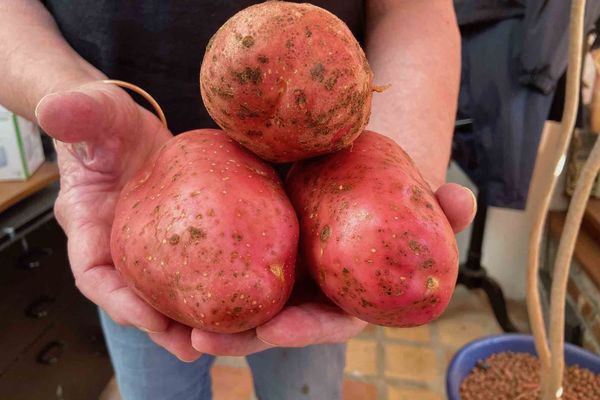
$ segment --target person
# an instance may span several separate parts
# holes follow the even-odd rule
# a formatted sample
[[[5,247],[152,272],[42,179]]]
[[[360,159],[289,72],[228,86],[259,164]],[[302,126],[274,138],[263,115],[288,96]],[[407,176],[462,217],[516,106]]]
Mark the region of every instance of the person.
[[[36,122],[55,140],[62,185],[55,207],[56,217],[68,238],[68,254],[77,288],[101,309],[101,320],[123,399],[209,399],[212,391],[208,372],[215,355],[248,356],[258,399],[339,399],[344,365],[344,342],[359,333],[367,324],[330,305],[310,301],[287,307],[264,326],[238,334],[218,334],[192,329],[168,319],[136,296],[119,276],[110,257],[109,238],[116,199],[122,186],[146,159],[173,135],[153,115],[119,87],[100,82],[108,77],[136,83],[154,95],[166,111],[173,132],[214,125],[201,106],[197,79],[202,52],[211,34],[232,14],[256,1],[128,1],[4,0],[0,6],[0,103],[19,114]],[[433,189],[453,229],[458,232],[470,223],[476,208],[472,192],[461,186],[444,183],[449,157],[459,84],[460,40],[451,0],[410,1],[400,0],[312,1],[341,15],[362,42],[378,83],[391,85],[390,89],[374,97],[369,128],[390,136],[408,152]]]

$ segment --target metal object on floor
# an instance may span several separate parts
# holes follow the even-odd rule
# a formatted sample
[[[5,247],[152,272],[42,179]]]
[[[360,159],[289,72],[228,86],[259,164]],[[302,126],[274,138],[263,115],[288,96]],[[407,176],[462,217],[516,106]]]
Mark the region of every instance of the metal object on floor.
[[[470,289],[482,289],[487,295],[495,317],[498,323],[505,332],[518,332],[518,330],[509,318],[507,310],[506,301],[502,289],[498,283],[488,275],[486,270],[481,264],[483,239],[484,235],[487,213],[487,205],[485,199],[485,190],[480,188],[477,198],[477,202],[478,210],[474,220],[466,263],[460,265],[458,277],[458,283],[463,285]]]

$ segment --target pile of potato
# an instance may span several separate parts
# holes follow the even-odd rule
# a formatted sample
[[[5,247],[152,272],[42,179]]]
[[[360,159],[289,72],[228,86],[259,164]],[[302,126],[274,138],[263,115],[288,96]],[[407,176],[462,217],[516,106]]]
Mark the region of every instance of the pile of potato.
[[[369,118],[373,88],[372,73],[364,53],[345,24],[329,12],[312,5],[281,2],[267,2],[244,9],[224,24],[209,42],[200,71],[201,94],[208,112],[224,131],[206,129],[187,132],[168,141],[124,187],[117,205],[111,240],[111,250],[116,267],[135,292],[163,314],[189,326],[213,332],[239,332],[261,325],[278,313],[286,303],[294,285],[297,256],[328,298],[346,312],[371,323],[389,326],[412,326],[427,323],[441,314],[450,299],[457,275],[458,254],[453,233],[433,194],[405,152],[395,143],[381,134],[364,130]],[[283,184],[269,163],[295,162]]]

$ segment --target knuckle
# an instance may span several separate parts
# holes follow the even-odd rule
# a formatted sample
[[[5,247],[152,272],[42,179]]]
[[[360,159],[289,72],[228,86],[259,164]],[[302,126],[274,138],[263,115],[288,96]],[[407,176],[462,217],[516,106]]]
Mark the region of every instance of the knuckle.
[[[107,312],[105,309],[105,311],[113,321],[117,324],[122,326],[126,326],[130,325],[129,321],[126,320],[123,316],[113,313]]]
[[[81,278],[75,277],[75,279],[74,283],[77,289],[85,296],[89,298],[87,295],[86,290],[86,286],[85,282],[83,282]]]
[[[55,202],[53,209],[55,217],[56,220],[63,230],[66,231],[66,219],[64,210],[65,210],[64,198],[59,194]]]
[[[77,289],[79,290],[82,295],[95,304],[98,304],[96,299],[90,287],[89,282],[76,276],[75,277],[74,284]]]

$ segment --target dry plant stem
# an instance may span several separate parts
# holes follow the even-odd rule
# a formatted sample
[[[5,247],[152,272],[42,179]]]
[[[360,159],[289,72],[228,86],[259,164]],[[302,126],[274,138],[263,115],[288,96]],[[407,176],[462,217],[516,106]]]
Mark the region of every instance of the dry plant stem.
[[[551,292],[550,323],[550,335],[551,367],[548,379],[548,394],[554,394],[561,388],[564,369],[564,358],[563,354],[564,340],[564,318],[567,286],[570,267],[576,241],[583,216],[596,177],[600,169],[600,140],[597,140],[588,159],[583,167],[568,209],[565,225],[560,241],[555,262]]]
[[[548,179],[547,185],[541,185],[546,190],[542,194],[542,200],[535,212],[529,243],[527,282],[527,306],[536,348],[541,364],[541,377],[544,381],[548,375],[550,363],[550,355],[538,291],[539,249],[540,249],[542,233],[552,194],[556,185],[556,175],[553,170],[551,175]],[[569,61],[567,73],[567,82],[564,111],[557,151],[554,156],[553,165],[557,166],[565,153],[575,124],[576,112],[578,107],[581,63],[581,50],[583,46],[583,17],[585,6],[585,0],[573,0],[571,12],[569,46]]]
[[[167,127],[167,123],[166,118],[160,106],[152,96],[147,92],[138,86],[125,81],[117,80],[103,80],[102,82],[119,86],[133,91],[140,95],[152,105],[162,123]]]

